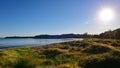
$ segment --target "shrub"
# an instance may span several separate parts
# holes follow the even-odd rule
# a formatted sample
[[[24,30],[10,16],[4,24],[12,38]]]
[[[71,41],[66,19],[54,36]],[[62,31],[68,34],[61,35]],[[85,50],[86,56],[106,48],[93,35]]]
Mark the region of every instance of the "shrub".
[[[88,47],[83,50],[83,52],[89,53],[92,54],[98,54],[107,52],[111,50],[109,47],[101,45],[92,45]]]
[[[120,46],[120,42],[115,42],[110,45],[114,46]]]
[[[102,60],[99,60],[99,58],[95,59],[94,58],[91,60],[87,60],[83,65],[84,68],[120,68],[120,64],[119,66],[120,62],[120,59],[116,58],[106,58]]]
[[[37,62],[34,62],[34,59],[29,57],[24,58],[23,56],[22,58],[18,58],[15,63],[14,62],[13,68],[36,68],[36,64],[35,63]]]
[[[78,58],[77,56],[70,54],[72,55],[68,54],[65,54],[63,55],[64,54],[56,56],[56,58],[54,60],[55,64],[57,65],[69,63],[69,64],[73,64],[77,63],[79,59]]]
[[[42,52],[42,55],[43,53],[46,57],[47,58],[52,59],[56,57],[57,55],[62,54],[63,54],[63,51],[59,49],[49,49]]]

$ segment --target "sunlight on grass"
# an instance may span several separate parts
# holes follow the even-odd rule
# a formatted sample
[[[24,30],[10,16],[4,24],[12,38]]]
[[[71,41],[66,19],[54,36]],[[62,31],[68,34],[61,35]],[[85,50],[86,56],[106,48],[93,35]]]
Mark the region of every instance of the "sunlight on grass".
[[[75,41],[60,43],[54,44],[47,46],[30,47],[18,48],[8,49],[4,49],[0,51],[0,60],[3,60],[1,61],[0,62],[0,67],[3,68],[103,68],[105,66],[107,68],[119,68],[120,60],[120,42],[119,40],[105,39],[88,38],[82,41],[78,41],[80,40]]]

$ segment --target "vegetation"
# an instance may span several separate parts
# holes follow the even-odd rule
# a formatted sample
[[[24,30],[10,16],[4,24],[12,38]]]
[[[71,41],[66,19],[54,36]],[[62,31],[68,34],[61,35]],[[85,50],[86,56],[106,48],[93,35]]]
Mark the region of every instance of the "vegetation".
[[[82,41],[77,40],[68,42],[61,43],[48,45],[43,46],[31,47],[18,48],[4,49],[0,51],[0,68],[120,68],[120,40],[106,39],[102,39],[90,38]]]
[[[116,39],[120,39],[120,27],[119,29],[113,30],[114,31],[110,30],[100,34],[100,36],[99,34],[100,38],[110,38],[114,39],[112,38]]]

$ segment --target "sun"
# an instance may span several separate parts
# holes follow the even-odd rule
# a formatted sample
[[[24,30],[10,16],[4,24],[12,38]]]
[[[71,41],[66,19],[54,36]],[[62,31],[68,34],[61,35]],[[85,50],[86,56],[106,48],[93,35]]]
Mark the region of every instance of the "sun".
[[[105,22],[109,22],[113,20],[115,16],[115,14],[113,10],[109,8],[103,8],[100,12],[99,10],[98,16],[100,20],[100,21]]]

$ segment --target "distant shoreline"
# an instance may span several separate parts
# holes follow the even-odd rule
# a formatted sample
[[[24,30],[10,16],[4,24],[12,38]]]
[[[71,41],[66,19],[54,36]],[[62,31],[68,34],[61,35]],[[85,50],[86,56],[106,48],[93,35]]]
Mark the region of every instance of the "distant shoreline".
[[[86,33],[84,34],[68,34],[54,35],[43,35],[29,36],[15,36],[5,37],[3,38],[8,39],[11,38],[9,39],[13,38],[11,39],[22,38],[28,38],[41,39],[59,39],[72,38],[87,38],[93,36],[91,35]]]

